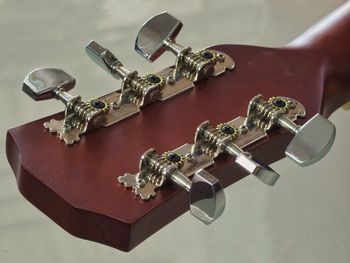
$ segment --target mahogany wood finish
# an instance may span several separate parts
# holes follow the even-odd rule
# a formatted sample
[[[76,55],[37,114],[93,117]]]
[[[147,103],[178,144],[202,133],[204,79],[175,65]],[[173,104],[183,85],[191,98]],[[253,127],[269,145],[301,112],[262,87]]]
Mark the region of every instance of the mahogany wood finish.
[[[195,88],[168,101],[147,106],[137,115],[111,127],[98,129],[82,137],[79,143],[69,147],[43,129],[43,122],[49,120],[53,115],[9,130],[7,136],[7,157],[15,174],[20,192],[33,204],[63,228],[75,236],[106,244],[124,251],[129,251],[152,234],[188,210],[188,197],[186,192],[174,185],[160,189],[156,197],[149,201],[142,201],[116,182],[118,177],[126,172],[138,172],[139,157],[149,148],[155,148],[159,153],[176,148],[186,143],[192,143],[197,125],[208,119],[213,125],[233,119],[238,116],[245,116],[249,100],[259,92],[266,98],[277,95],[286,96],[299,100],[307,108],[307,116],[298,123],[303,123],[319,111],[328,117],[337,108],[350,98],[349,80],[350,66],[350,4],[346,3],[323,21],[285,48],[266,48],[238,45],[219,45],[212,48],[225,52],[234,58],[237,66],[235,70],[217,78],[211,78],[197,83]],[[268,163],[274,162],[284,157],[284,149],[292,137],[281,129],[276,129],[265,140],[252,145],[249,149],[258,158]],[[225,187],[248,175],[235,165],[230,157],[222,157],[209,171],[219,178]],[[55,117],[64,115],[58,113]]]

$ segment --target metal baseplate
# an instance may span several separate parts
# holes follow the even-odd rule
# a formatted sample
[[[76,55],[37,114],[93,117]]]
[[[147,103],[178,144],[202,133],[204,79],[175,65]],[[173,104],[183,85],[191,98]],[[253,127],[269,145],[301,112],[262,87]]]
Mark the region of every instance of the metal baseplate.
[[[136,173],[127,173],[118,177],[118,181],[125,187],[131,189],[134,194],[144,200],[147,200],[156,195],[156,189],[161,187],[172,177],[167,172],[170,166],[176,164],[172,169],[179,171],[187,177],[191,177],[199,170],[212,166],[217,158],[226,153],[232,154],[225,150],[227,146],[233,145],[241,150],[267,137],[269,131],[274,125],[259,125],[263,122],[258,121],[261,117],[264,123],[269,123],[269,117],[266,111],[264,116],[258,114],[250,109],[248,109],[249,117],[244,117],[240,116],[225,123],[219,124],[215,127],[211,129],[208,121],[204,122],[198,126],[195,136],[193,144],[187,143],[177,148],[157,156],[154,149],[149,150],[140,158],[139,171]],[[282,100],[289,104],[288,108],[282,108],[283,114],[295,122],[298,116],[302,117],[305,116],[305,110],[303,106],[295,100],[284,97],[274,97],[262,104],[267,107],[271,106],[273,99]],[[150,151],[154,157],[152,162],[147,161]],[[277,107],[268,110],[272,113],[281,110]],[[257,100],[254,97],[252,101]],[[247,153],[248,157],[252,155]],[[250,119],[249,126],[247,124]]]

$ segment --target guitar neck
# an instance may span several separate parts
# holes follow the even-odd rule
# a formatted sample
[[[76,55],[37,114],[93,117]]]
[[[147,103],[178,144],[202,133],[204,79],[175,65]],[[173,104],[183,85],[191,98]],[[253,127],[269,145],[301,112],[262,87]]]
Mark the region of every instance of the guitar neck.
[[[350,1],[348,1],[316,24],[288,45],[288,47],[318,52],[320,56],[324,57],[324,74],[323,78],[324,84],[324,88],[322,108],[322,112],[325,116],[329,116],[331,114],[338,108],[345,103],[350,100],[350,59]]]

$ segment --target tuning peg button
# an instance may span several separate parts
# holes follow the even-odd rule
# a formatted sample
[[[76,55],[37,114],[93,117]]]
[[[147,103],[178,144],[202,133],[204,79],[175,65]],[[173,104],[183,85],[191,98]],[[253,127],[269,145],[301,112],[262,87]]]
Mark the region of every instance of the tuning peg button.
[[[155,60],[166,51],[171,51],[176,57],[175,66],[171,76],[168,77],[168,83],[171,85],[182,78],[186,78],[192,81],[196,81],[211,76],[216,76],[225,72],[225,69],[233,69],[234,63],[232,59],[227,55],[217,51],[206,49],[196,52],[192,52],[190,47],[185,47],[175,42],[175,39],[182,27],[182,22],[166,12],[163,12],[152,17],[143,24],[137,35],[135,43],[135,51],[148,60],[152,62]]]
[[[51,133],[56,133],[60,139],[64,140],[66,144],[71,144],[79,140],[79,135],[85,133],[90,130],[101,126],[105,121],[105,116],[109,110],[109,105],[103,101],[98,99],[90,101],[86,103],[81,101],[81,97],[70,95],[67,91],[72,89],[75,85],[75,79],[67,73],[60,69],[52,68],[42,68],[31,71],[25,78],[23,82],[22,90],[34,100],[45,100],[54,98],[59,100],[65,104],[65,118],[62,120],[58,120],[52,119],[48,122],[44,122],[44,127],[48,129]]]
[[[171,175],[171,180],[188,191],[189,195],[190,213],[201,221],[207,224],[211,223],[219,217],[220,217],[224,210],[226,201],[224,192],[223,188],[218,179],[205,170],[201,169],[194,174],[192,180],[189,179],[180,172],[173,172]]]
[[[277,121],[279,125],[285,128],[289,131],[295,135],[287,147],[285,152],[286,156],[299,165],[303,167],[310,165],[322,159],[329,151],[333,144],[335,137],[336,133],[336,129],[333,123],[326,119],[320,114],[316,114],[303,125],[301,126],[297,125],[284,116],[280,117]]]
[[[182,22],[176,18],[165,12],[159,14],[152,17],[147,21],[143,25],[139,31],[135,43],[135,51],[142,55],[145,58],[153,62],[168,49],[173,52],[177,56],[184,48],[184,47],[176,43],[175,39],[182,27]]]
[[[74,78],[63,70],[55,68],[40,68],[34,70],[27,74],[23,82],[22,90],[35,101],[51,99],[55,97],[59,98],[62,102],[66,103],[73,98],[73,97],[66,92],[74,88],[76,82]],[[60,92],[56,91],[60,90]]]
[[[98,65],[103,69],[112,75],[112,76],[117,79],[121,79],[120,78],[124,80],[128,77],[133,77],[137,75],[137,71],[133,71],[128,69],[124,67],[120,60],[110,51],[107,49],[103,47],[93,40],[89,42],[90,43],[86,46],[85,50],[88,56]]]

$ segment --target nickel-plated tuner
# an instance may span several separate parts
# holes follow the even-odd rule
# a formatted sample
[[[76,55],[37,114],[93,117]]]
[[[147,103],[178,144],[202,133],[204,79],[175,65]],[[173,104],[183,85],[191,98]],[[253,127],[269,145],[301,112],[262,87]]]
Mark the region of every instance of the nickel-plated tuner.
[[[141,77],[136,70],[130,70],[124,66],[121,62],[112,52],[98,44],[98,43],[92,40],[86,47],[85,50],[88,56],[98,65],[113,76],[114,78],[123,80],[122,81],[121,89],[101,97],[112,104],[112,109],[107,119],[107,126],[111,125],[119,121],[135,114],[139,112],[141,107],[159,100],[165,81],[161,75],[153,74],[148,74]]]
[[[65,104],[65,115],[64,119],[60,120],[51,119],[49,122],[44,122],[44,127],[53,133],[57,133],[57,136],[67,144],[71,144],[80,140],[80,135],[100,126],[105,122],[105,117],[109,110],[109,105],[102,100],[98,99],[82,102],[80,96],[74,96],[66,92],[75,87],[75,79],[67,73],[60,69],[52,68],[41,68],[32,71],[24,78],[22,90],[34,100],[45,100],[54,98],[59,100]]]
[[[190,47],[184,47],[174,41],[182,27],[182,22],[166,12],[163,12],[152,17],[143,24],[137,35],[135,43],[135,51],[147,59],[152,62],[158,58],[162,54],[166,51],[172,52],[176,57],[175,68],[170,71],[166,81],[171,84],[183,78],[186,78],[195,81],[212,76],[216,76],[224,73],[226,69],[234,69],[234,62],[232,58],[225,53],[209,49],[204,49],[193,53]]]
[[[139,172],[135,174],[126,173],[125,175],[118,177],[118,181],[128,188],[132,188],[133,192],[144,200],[147,200],[156,195],[155,189],[162,186],[166,180],[170,180],[179,186],[185,189],[189,194],[190,213],[203,222],[207,224],[211,223],[223,213],[225,206],[225,197],[223,188],[218,179],[213,176],[208,172],[195,165],[190,163],[186,163],[186,157],[181,153],[181,149],[176,151],[167,152],[160,156],[156,153],[154,149],[150,149],[143,154],[140,160],[139,168]],[[192,180],[187,177],[193,175]],[[187,148],[185,146],[182,150]]]
[[[257,126],[265,130],[269,130],[271,127],[276,125],[284,128],[295,135],[285,150],[286,156],[301,166],[308,166],[322,159],[328,152],[333,144],[335,137],[336,129],[333,123],[323,117],[319,114],[315,115],[304,124],[305,125],[300,126],[294,123],[298,116],[304,117],[306,113],[304,107],[297,101],[293,99],[285,97],[273,97],[266,101],[264,101],[262,95],[257,95],[249,103],[247,118],[245,124],[246,127]]]
[[[239,128],[229,123],[220,124],[215,128],[211,127],[209,121],[206,121],[199,125],[196,132],[194,145],[191,154],[193,156],[204,153],[214,158],[218,157],[221,153],[225,153],[235,157],[235,162],[248,172],[253,175],[266,184],[271,186],[276,183],[280,175],[267,165],[253,157],[251,153],[245,151],[235,143],[235,142],[242,132]],[[243,136],[247,132],[243,130]],[[250,138],[254,140],[254,137]]]

